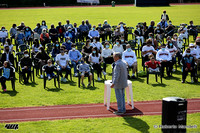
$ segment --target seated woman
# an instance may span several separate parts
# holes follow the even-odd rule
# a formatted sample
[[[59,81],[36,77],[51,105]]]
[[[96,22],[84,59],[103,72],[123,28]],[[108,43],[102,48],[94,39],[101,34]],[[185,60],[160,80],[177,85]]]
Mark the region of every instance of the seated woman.
[[[31,51],[32,56],[39,52],[39,48],[43,46],[40,44],[39,43],[38,39],[35,39],[32,46],[32,53]]]
[[[121,41],[120,40],[116,40],[116,43],[113,47],[113,52],[120,52],[122,54],[124,51],[122,44],[121,46]]]
[[[13,45],[10,39],[8,37],[6,40],[7,44],[4,44],[9,46],[9,52],[11,52],[12,54],[13,50]]]
[[[82,54],[82,58],[83,56],[85,60],[88,64],[89,62],[88,63],[89,56],[92,52],[92,47],[93,49],[92,45],[93,45],[90,40],[89,38],[86,42],[86,43],[83,47],[81,52]]]
[[[101,55],[98,51],[96,47],[92,49],[92,54],[89,55],[89,61],[94,69],[95,70],[97,70],[98,81],[101,81],[100,76],[100,75],[102,71],[101,64],[103,61],[103,59]],[[106,74],[103,70],[103,74],[106,75]]]
[[[2,88],[5,93],[6,90],[6,83],[5,85],[7,79],[8,80],[13,74],[13,70],[11,66],[10,68],[10,63],[7,61],[4,62],[2,67],[0,67],[0,70],[3,70],[3,73],[1,77],[0,75],[0,80]]]
[[[160,72],[159,68],[161,65],[159,61],[155,61],[155,58],[153,57],[151,57],[150,60],[151,61],[145,62],[145,66],[147,66],[150,73],[151,72]]]
[[[42,68],[46,63],[47,65],[47,60],[50,59],[49,55],[46,53],[43,47],[40,47],[39,50],[40,51],[36,54],[35,59],[37,59],[39,61],[40,73],[41,74],[40,77],[43,78],[42,72]]]
[[[41,34],[40,35],[40,40],[43,47],[45,47],[45,44],[49,43],[50,41],[49,33],[47,33],[46,29],[43,29]]]
[[[108,64],[112,64],[114,62],[112,54],[113,54],[113,52],[110,48],[109,50],[110,45],[109,42],[105,42],[105,46],[104,44],[105,47],[102,52],[102,56],[104,60],[103,67],[104,72],[106,72],[106,65]]]
[[[60,46],[57,40],[53,46],[53,48],[51,52],[51,58],[52,56],[55,62],[55,59],[58,53],[59,55],[60,51]]]
[[[140,41],[143,45],[144,41],[144,32],[141,26],[139,25],[137,25],[136,28],[137,28],[134,32],[134,34],[136,38],[138,41],[138,45],[140,45]]]

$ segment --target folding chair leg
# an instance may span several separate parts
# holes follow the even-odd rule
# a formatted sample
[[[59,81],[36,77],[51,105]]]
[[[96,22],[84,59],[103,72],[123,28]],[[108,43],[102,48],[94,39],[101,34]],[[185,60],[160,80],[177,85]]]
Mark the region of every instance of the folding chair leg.
[[[59,76],[58,74],[57,80],[58,84],[58,88],[60,88],[60,83]]]
[[[54,76],[54,85],[56,88],[56,78]]]
[[[161,82],[162,84],[162,75],[160,75]]]
[[[157,74],[155,74],[156,80],[157,83]]]
[[[149,74],[147,72],[147,85],[149,82]]]
[[[45,79],[43,79],[44,83],[44,90],[46,87],[46,77],[42,77]]]
[[[80,89],[80,78],[81,78],[79,74],[78,79],[78,86]]]

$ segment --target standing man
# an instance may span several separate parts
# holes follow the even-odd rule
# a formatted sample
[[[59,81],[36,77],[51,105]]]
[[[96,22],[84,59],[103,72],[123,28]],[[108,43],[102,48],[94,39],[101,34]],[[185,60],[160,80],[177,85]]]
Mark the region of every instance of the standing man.
[[[115,66],[113,71],[112,82],[111,88],[114,88],[115,89],[116,99],[117,99],[118,111],[112,112],[117,115],[121,115],[125,113],[126,112],[125,103],[125,99],[124,95],[125,96],[124,92],[126,87],[128,86],[127,81],[127,68],[126,63],[122,61],[122,58],[121,53],[117,52],[115,53],[114,53],[113,57],[115,62]]]

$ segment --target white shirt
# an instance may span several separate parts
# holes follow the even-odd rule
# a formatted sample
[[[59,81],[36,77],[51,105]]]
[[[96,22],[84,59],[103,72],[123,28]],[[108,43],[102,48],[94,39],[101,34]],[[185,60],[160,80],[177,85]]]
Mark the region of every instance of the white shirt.
[[[122,60],[123,60],[128,63],[129,66],[133,65],[133,63],[137,62],[137,58],[134,51],[131,50],[129,53],[127,50],[123,52],[122,56]]]
[[[165,60],[170,61],[172,59],[171,56],[171,55],[168,50],[164,50],[164,52],[161,48],[157,53],[156,56],[156,60],[160,61]]]
[[[124,32],[124,29],[122,25],[120,28],[120,32]]]
[[[9,61],[9,53],[6,53],[6,61]]]
[[[180,49],[183,48],[183,41],[178,41],[177,39],[177,45]]]
[[[61,66],[66,66],[68,60],[69,61],[70,61],[69,56],[66,54],[63,55],[59,54],[56,56],[56,61],[58,61]]]
[[[102,49],[103,51],[103,47],[101,43],[99,42],[95,42],[97,43],[92,43],[93,48],[96,47],[97,47],[98,50]]]
[[[183,34],[188,34],[187,29],[186,27],[182,30],[185,31]]]
[[[39,47],[35,47],[33,43],[32,48],[34,48],[35,52],[38,52],[40,47],[42,47],[41,43],[40,45],[39,43]]]
[[[115,44],[113,48],[113,52],[120,52],[121,54],[125,51],[124,50],[122,45],[118,46]]]
[[[143,52],[147,51],[152,50],[156,52],[156,51],[153,46],[149,46],[145,45],[144,47],[143,45],[142,52]],[[152,54],[152,52],[149,52],[143,55],[144,58],[146,55]]]
[[[0,38],[5,38],[9,35],[8,34],[6,31],[2,32],[4,31],[0,31]]]
[[[200,56],[199,52],[195,49],[194,50],[190,50],[190,54],[197,59],[200,58]],[[183,54],[184,57],[186,54],[186,49]]]
[[[98,57],[94,56],[93,57],[91,53],[89,56],[91,58],[91,62],[98,63],[99,63],[99,60],[101,55],[99,54],[98,53]]]
[[[106,58],[110,56],[112,56],[110,55],[114,52],[110,49],[108,49],[104,48],[102,52],[102,57]]]
[[[177,51],[177,49],[174,45],[173,48],[168,48],[166,45],[166,50],[168,50],[169,51],[171,56]]]

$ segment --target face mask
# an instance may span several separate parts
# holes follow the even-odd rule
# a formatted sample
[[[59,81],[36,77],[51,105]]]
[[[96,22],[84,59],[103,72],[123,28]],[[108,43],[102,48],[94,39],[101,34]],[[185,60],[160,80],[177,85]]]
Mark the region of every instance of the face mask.
[[[169,23],[170,26],[172,23]]]
[[[4,50],[7,52],[9,52],[9,49]]]
[[[159,27],[156,28],[159,29]]]
[[[128,48],[127,51],[130,52],[131,50],[131,48]]]
[[[193,49],[195,48],[190,48],[191,51],[195,50]]]
[[[107,24],[107,22],[104,23]]]
[[[69,43],[72,41],[68,40],[68,44]]]
[[[174,44],[170,43],[169,46],[172,46]]]
[[[45,23],[46,22],[42,22],[43,26]]]
[[[41,50],[37,51],[41,53],[42,51]]]
[[[165,48],[162,48],[162,51],[165,51]]]
[[[121,25],[122,28],[123,26],[123,24],[119,24]]]
[[[5,31],[5,29],[2,29],[2,31]]]
[[[26,58],[30,56],[28,54],[24,54],[24,58],[25,56]]]
[[[97,26],[100,28],[102,26]]]
[[[117,45],[119,45],[119,42],[116,42]]]
[[[76,48],[72,48],[73,51],[77,49]]]
[[[68,31],[72,31],[72,29],[68,29]]]
[[[149,37],[149,39],[152,39],[152,37]]]
[[[59,47],[59,44],[56,44],[56,47]]]
[[[97,52],[95,51],[91,51],[95,54]]]
[[[95,30],[95,28],[92,29]]]
[[[106,45],[106,48],[109,48],[109,45]]]
[[[96,39],[94,39],[93,42],[96,42]]]
[[[137,29],[140,30],[140,28]]]
[[[64,50],[60,50],[61,53],[64,53]]]
[[[27,31],[30,29],[26,28]]]
[[[124,40],[121,40],[121,42],[124,42]]]
[[[191,55],[189,54],[191,53],[186,53],[187,56]]]
[[[94,44],[90,43],[90,47],[91,46]]]

